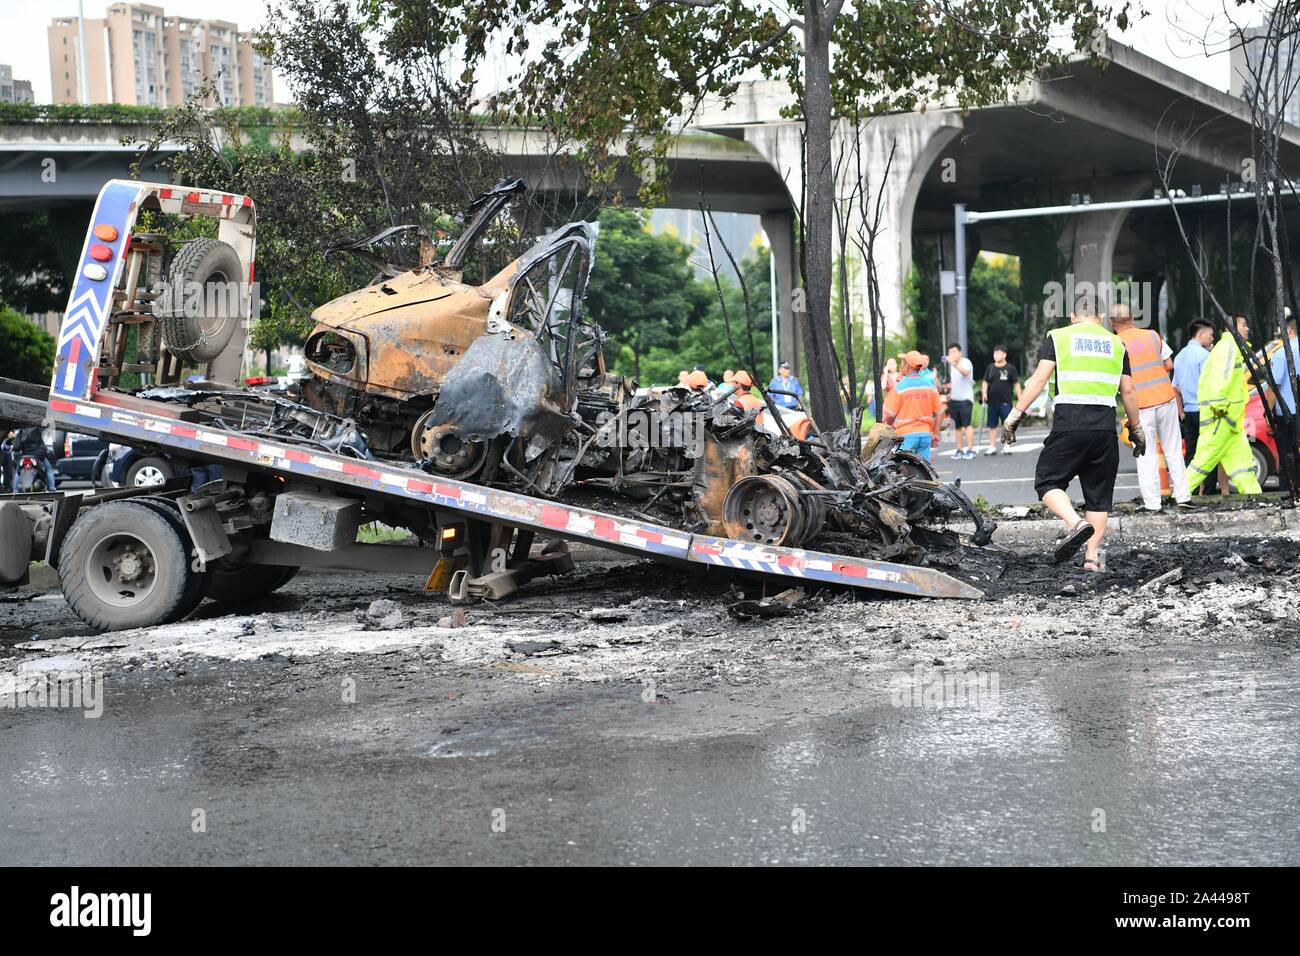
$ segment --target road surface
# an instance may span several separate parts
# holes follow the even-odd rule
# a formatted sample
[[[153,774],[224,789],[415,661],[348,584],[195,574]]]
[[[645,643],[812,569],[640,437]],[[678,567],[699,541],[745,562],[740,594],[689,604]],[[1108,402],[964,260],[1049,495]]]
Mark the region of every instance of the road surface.
[[[667,684],[649,704],[636,684],[538,686],[505,673],[417,673],[393,661],[364,673],[319,662],[287,675],[258,663],[213,662],[181,675],[130,675],[111,686],[111,708],[98,721],[61,711],[27,712],[8,722],[0,755],[0,849],[7,864],[826,864],[1295,864],[1300,861],[1300,802],[1292,775],[1300,759],[1300,660],[1293,647],[1228,652],[1198,647],[1059,667],[1027,663],[1003,671],[997,708],[901,709],[880,693],[847,680],[780,693],[733,684],[681,693]],[[346,672],[360,677],[360,700],[346,709],[337,703],[337,678]]]

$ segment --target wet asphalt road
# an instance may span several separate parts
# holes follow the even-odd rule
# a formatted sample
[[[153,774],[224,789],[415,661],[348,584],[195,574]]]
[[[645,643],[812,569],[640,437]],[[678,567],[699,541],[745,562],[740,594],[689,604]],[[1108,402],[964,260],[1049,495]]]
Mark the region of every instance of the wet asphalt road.
[[[7,864],[671,864],[870,863],[909,864],[1295,864],[1299,862],[1300,658],[1291,648],[1256,647],[1228,652],[1202,648],[1054,664],[1023,662],[999,673],[998,707],[900,708],[879,687],[827,681],[657,689],[651,704],[641,684],[540,683],[511,670],[436,671],[396,655],[370,660],[342,657],[270,666],[267,661],[198,663],[182,673],[135,672],[110,675],[103,718],[87,719],[70,711],[0,711],[0,862]],[[817,696],[836,700],[833,716],[810,716]],[[356,680],[356,703],[339,702],[343,679]],[[196,809],[203,812],[207,832],[192,832]]]
[[[962,488],[973,498],[981,496],[993,505],[1024,506],[1038,504],[1038,497],[1033,488],[1035,466],[1048,430],[1031,426],[1020,429],[1016,444],[1011,447],[1011,454],[990,456],[982,454],[987,447],[987,432],[982,430],[977,435],[977,449],[980,453],[976,459],[957,461],[952,458],[955,447],[950,430],[944,433],[941,445],[934,454],[933,461],[944,481],[961,480]],[[1135,460],[1128,446],[1121,445],[1119,472],[1115,488],[1115,502],[1141,502]],[[1076,478],[1070,485],[1071,498],[1076,501],[1082,501],[1082,491]],[[1277,490],[1277,478],[1270,478],[1265,484],[1265,490]]]

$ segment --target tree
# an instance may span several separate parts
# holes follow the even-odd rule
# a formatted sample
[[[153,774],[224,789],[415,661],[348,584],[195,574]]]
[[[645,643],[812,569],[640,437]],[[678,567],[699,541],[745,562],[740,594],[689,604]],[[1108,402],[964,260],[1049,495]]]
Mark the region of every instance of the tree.
[[[55,351],[55,342],[52,336],[0,301],[0,342],[4,342],[4,348],[0,350],[0,377],[9,378],[37,384],[48,384],[51,380]]]
[[[467,76],[471,77],[495,42],[520,63],[493,101],[502,119],[538,125],[580,145],[577,156],[597,182],[612,181],[621,149],[637,173],[665,155],[683,123],[706,97],[730,98],[748,73],[783,79],[797,96],[804,129],[803,195],[796,197],[802,216],[802,270],[808,300],[802,328],[812,403],[826,426],[841,416],[831,328],[832,242],[835,195],[832,151],[835,119],[951,102],[964,108],[1001,99],[1009,87],[1037,69],[1060,61],[1064,52],[1052,42],[1054,29],[1068,28],[1076,47],[1101,51],[1100,30],[1109,14],[1099,0],[886,0],[846,3],[842,0],[806,0],[791,12],[762,0],[594,0],[579,5],[559,0],[504,0],[467,9],[453,0],[383,0],[389,8],[409,15],[435,8],[440,22],[461,12]],[[642,200],[653,201],[666,188],[662,175],[642,176]],[[1115,18],[1121,27],[1127,25],[1127,4]]]
[[[1003,256],[980,255],[976,259],[969,276],[967,297],[969,356],[978,369],[992,361],[992,349],[999,344],[1005,345],[1013,355],[1019,352],[1025,323],[1023,314],[1018,264],[1016,260]],[[1017,360],[1024,368],[1024,355],[1017,355]],[[941,348],[946,348],[949,343],[942,343]]]
[[[1281,147],[1287,107],[1300,89],[1300,10],[1295,3],[1283,3],[1266,10],[1263,25],[1252,29],[1236,21],[1225,7],[1220,19],[1207,27],[1203,42],[1215,30],[1225,30],[1228,41],[1242,50],[1240,76],[1251,129],[1251,156],[1243,158],[1241,187],[1254,194],[1253,238],[1246,276],[1235,275],[1231,247],[1234,230],[1232,202],[1225,202],[1224,237],[1230,251],[1227,257],[1227,297],[1222,297],[1176,203],[1172,176],[1186,145],[1203,131],[1205,125],[1194,119],[1183,124],[1173,120],[1167,124],[1172,146],[1160,150],[1162,129],[1156,129],[1156,172],[1168,200],[1178,234],[1197,281],[1222,331],[1233,337],[1263,403],[1263,411],[1278,442],[1281,472],[1289,487],[1292,504],[1300,499],[1300,414],[1279,401],[1274,409],[1268,393],[1276,396],[1279,388],[1264,353],[1256,353],[1238,331],[1234,316],[1241,311],[1257,329],[1280,339],[1285,362],[1283,370],[1293,396],[1300,395],[1297,366],[1288,339],[1286,315],[1298,315],[1292,277],[1286,217],[1288,204],[1300,205],[1296,181],[1282,164]],[[1261,280],[1271,286],[1262,304],[1256,297]],[[1235,7],[1255,6],[1251,0],[1236,0]],[[1239,188],[1237,183],[1227,181],[1223,191]]]
[[[646,211],[611,208],[601,211],[598,245],[585,302],[589,316],[613,339],[615,366],[621,366],[624,352],[629,360],[624,371],[643,382],[642,360],[652,348],[671,348],[682,333],[701,319],[708,308],[709,295],[696,278],[689,261],[692,249],[671,236],[651,233]]]
[[[719,267],[719,279],[700,280],[691,261],[695,250],[670,235],[650,233],[648,214],[642,210],[607,208],[600,213],[600,235],[586,297],[587,312],[608,335],[606,356],[612,370],[630,376],[645,385],[675,384],[678,371],[702,364],[717,380],[725,368],[746,369],[759,376],[748,354],[751,339],[760,364],[771,353],[769,255],[765,249],[739,262],[744,288]],[[718,259],[728,260],[716,236],[710,239]]]
[[[0,231],[0,300],[25,313],[61,311],[66,307],[72,277],[75,272],[92,206],[84,202],[70,206],[35,212],[6,212],[6,229]]]
[[[258,203],[258,275],[263,308],[251,341],[260,350],[301,337],[310,329],[309,314],[317,305],[369,281],[371,273],[347,256],[327,256],[327,249],[339,240],[365,237],[391,225],[413,223],[434,235],[455,229],[453,217],[503,174],[499,154],[484,143],[481,122],[473,116],[473,85],[446,75],[447,55],[455,41],[436,18],[389,17],[386,4],[365,0],[356,4],[342,0],[275,0],[266,30],[257,38],[257,49],[274,60],[296,100],[296,111],[271,118],[272,126],[249,127],[240,111],[207,109],[215,92],[209,83],[159,124],[153,139],[144,145],[144,156],[167,140],[187,147],[165,163],[178,181],[250,195]],[[469,277],[492,274],[522,247],[518,220],[504,217],[467,267]],[[394,250],[414,265],[412,249]]]

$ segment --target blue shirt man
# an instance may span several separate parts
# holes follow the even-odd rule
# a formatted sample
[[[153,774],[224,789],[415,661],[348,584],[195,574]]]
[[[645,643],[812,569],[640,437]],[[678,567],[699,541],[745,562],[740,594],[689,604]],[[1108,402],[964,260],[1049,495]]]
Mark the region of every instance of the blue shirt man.
[[[1202,368],[1209,355],[1209,349],[1201,342],[1202,337],[1213,338],[1213,329],[1207,325],[1200,326],[1195,334],[1180,351],[1175,359],[1174,366],[1173,385],[1181,396],[1184,412],[1197,412],[1199,409],[1197,393],[1199,379]]]
[[[1290,379],[1285,350],[1280,347],[1270,360],[1270,369],[1274,380],[1278,385],[1278,395],[1281,403],[1285,403],[1285,409],[1290,412],[1295,412],[1295,400]],[[1296,336],[1296,326],[1291,322],[1288,326],[1289,337],[1288,344],[1298,370],[1300,370],[1300,340]]]
[[[772,379],[768,386],[769,391],[789,392],[794,394],[772,394],[771,397],[776,405],[787,408],[795,408],[804,391],[798,379],[793,376],[789,362],[782,362],[779,367],[777,376]]]

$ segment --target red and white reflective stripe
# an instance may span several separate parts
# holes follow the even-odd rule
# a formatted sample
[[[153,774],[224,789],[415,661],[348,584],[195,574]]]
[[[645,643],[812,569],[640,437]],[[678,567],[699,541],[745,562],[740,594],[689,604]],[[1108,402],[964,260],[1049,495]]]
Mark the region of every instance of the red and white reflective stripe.
[[[674,534],[671,530],[553,504],[547,503],[542,506],[539,521],[546,527],[559,531],[644,549],[653,544],[685,551],[689,545],[689,537],[681,534]]]
[[[865,563],[816,552],[775,548],[717,538],[705,540],[698,539],[692,542],[692,553],[701,560],[724,566],[804,577],[809,572],[840,577],[901,582],[903,576],[897,572]]]

